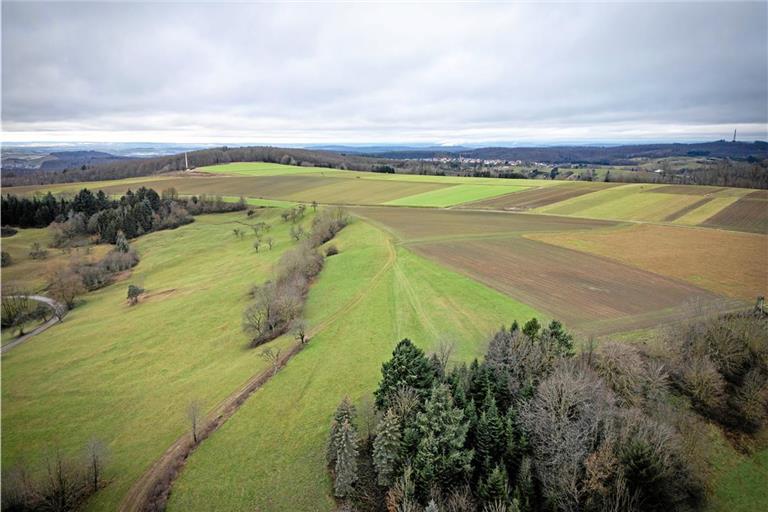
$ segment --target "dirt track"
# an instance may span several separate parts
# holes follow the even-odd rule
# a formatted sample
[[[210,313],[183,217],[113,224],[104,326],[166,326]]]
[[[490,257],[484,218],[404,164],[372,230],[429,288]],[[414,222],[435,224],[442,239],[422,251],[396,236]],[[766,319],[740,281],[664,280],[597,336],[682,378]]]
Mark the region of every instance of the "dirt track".
[[[118,509],[121,512],[140,512],[150,510],[160,510],[154,504],[163,503],[167,499],[174,480],[189,456],[196,447],[188,433],[178,438],[147,470],[134,484],[122,500]],[[201,430],[200,443],[230,418],[249,397],[275,374],[272,368],[268,368],[251,378],[217,405],[207,417]],[[391,240],[387,240],[388,257],[386,262],[363,289],[343,306],[327,318],[309,330],[307,337],[311,339],[360,303],[380,279],[395,263],[396,253]],[[278,364],[278,370],[284,367],[290,359],[303,348],[303,344],[297,343],[281,355]]]
[[[60,321],[59,317],[54,314],[50,319],[30,332],[1,347],[0,349],[0,353],[4,354],[13,348],[27,341],[31,338],[44,331]],[[30,295],[28,298],[48,305],[53,309],[66,312],[66,308],[61,304],[47,297],[39,295]]]

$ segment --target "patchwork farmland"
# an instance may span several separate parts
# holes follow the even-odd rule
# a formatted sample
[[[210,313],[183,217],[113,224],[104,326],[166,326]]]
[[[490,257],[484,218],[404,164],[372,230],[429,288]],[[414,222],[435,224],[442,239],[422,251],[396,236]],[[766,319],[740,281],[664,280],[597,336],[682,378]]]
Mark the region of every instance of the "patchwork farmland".
[[[171,489],[167,510],[334,510],[331,481],[325,471],[325,439],[335,404],[345,393],[363,410],[379,380],[378,370],[401,338],[410,338],[429,353],[449,338],[454,346],[450,364],[458,365],[483,355],[495,329],[514,320],[562,321],[581,346],[593,337],[601,345],[617,339],[656,347],[663,328],[692,319],[692,311],[748,311],[759,295],[768,295],[767,194],[736,188],[378,174],[262,163],[241,163],[128,180],[14,188],[7,191],[28,198],[50,192],[70,198],[84,187],[117,196],[138,188],[173,189],[180,196],[221,196],[230,203],[242,198],[254,211],[198,216],[192,224],[138,236],[132,244],[142,256],[139,264],[100,290],[87,293],[65,321],[3,355],[2,465],[10,468],[28,458],[39,460],[53,441],[62,452],[76,454],[93,435],[107,443],[111,459],[105,475],[108,483],[86,502],[86,510],[130,510],[154,464],[189,431],[184,409],[194,398],[208,414],[255,376],[266,375],[266,383],[236,405],[240,408],[192,452]],[[299,244],[296,227],[311,232],[315,202],[319,213],[342,204],[353,222],[320,248],[336,250],[309,289],[302,315],[312,340],[272,376],[268,361],[251,349],[241,331],[241,317],[255,286],[274,279],[280,256]],[[50,244],[49,231],[24,228],[3,242],[15,263],[3,271],[3,288],[14,282],[35,291],[46,290],[46,267],[79,255],[52,249],[49,261],[32,260],[25,249],[34,241]],[[704,456],[714,471],[711,510],[726,510],[735,474],[754,459],[739,453],[716,426],[707,431],[718,452]],[[125,302],[125,286],[136,283],[147,290],[136,307]],[[291,332],[264,344],[285,354],[295,345]],[[272,225],[270,250],[251,228],[260,222]],[[748,488],[743,495],[749,505],[762,503],[758,490]],[[89,258],[100,259],[111,245],[90,246]],[[293,223],[287,217],[301,203],[305,217]],[[765,456],[765,446],[756,443],[755,465]]]

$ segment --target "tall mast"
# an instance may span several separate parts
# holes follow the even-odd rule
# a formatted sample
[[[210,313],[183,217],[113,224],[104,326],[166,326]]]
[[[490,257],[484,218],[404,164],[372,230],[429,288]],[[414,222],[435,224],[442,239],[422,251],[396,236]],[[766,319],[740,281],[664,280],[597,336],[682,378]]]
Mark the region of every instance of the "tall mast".
[[[189,171],[189,167],[187,155],[187,152],[185,152],[185,170],[188,171]]]
[[[736,135],[737,131],[735,128],[732,142],[736,142]]]

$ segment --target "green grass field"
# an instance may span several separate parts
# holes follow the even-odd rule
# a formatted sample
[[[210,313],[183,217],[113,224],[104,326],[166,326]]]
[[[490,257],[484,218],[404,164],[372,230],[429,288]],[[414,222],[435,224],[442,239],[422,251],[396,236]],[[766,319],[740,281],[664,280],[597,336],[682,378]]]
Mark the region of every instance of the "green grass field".
[[[447,207],[478,200],[487,199],[507,194],[521,190],[526,190],[528,187],[496,185],[455,185],[447,188],[418,194],[401,198],[383,203],[387,205],[402,206],[433,207]]]
[[[329,304],[344,304],[359,299],[344,315],[328,325],[272,380],[247,401],[241,410],[192,455],[172,492],[169,510],[313,510],[333,510],[335,505],[329,496],[329,482],[324,466],[324,448],[329,420],[339,400],[348,392],[358,404],[375,389],[379,376],[378,370],[400,338],[409,337],[428,351],[442,337],[456,342],[455,360],[464,360],[483,354],[487,338],[499,325],[540,315],[530,308],[469,279],[447,270],[402,248],[391,254],[386,233],[358,220],[338,236],[339,255],[332,257],[310,293],[307,311],[310,323],[318,324]]]
[[[186,428],[185,409],[190,399],[198,399],[209,409],[265,366],[257,351],[245,349],[246,341],[239,328],[249,286],[268,277],[273,263],[283,251],[294,245],[276,211],[263,210],[254,220],[241,213],[201,216],[192,224],[173,230],[148,234],[132,242],[143,258],[128,279],[84,296],[84,304],[71,311],[64,321],[2,357],[2,462],[5,469],[23,458],[30,462],[39,460],[50,448],[59,447],[70,454],[81,450],[91,436],[103,439],[111,454],[106,476],[111,482],[90,504],[90,510],[113,510],[132,483]],[[252,247],[253,234],[239,222],[269,220],[275,225],[269,235],[277,241],[274,250],[256,253]],[[132,308],[126,303],[126,290],[129,282],[146,288],[148,297]],[[245,228],[248,233],[244,240],[234,238],[233,227]],[[276,346],[284,346],[289,340],[278,340]]]

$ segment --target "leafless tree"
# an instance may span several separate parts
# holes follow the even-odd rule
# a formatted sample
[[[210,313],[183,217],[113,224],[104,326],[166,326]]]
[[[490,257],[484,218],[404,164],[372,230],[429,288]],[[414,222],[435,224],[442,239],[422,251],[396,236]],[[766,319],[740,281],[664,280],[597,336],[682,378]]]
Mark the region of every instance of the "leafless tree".
[[[105,445],[101,440],[94,438],[89,440],[86,449],[86,453],[91,482],[93,486],[93,492],[98,490],[104,467],[107,453]]]
[[[187,418],[190,424],[191,433],[195,444],[199,441],[199,430],[202,419],[202,408],[201,403],[196,399],[192,399],[187,406]]]
[[[281,350],[279,349],[274,350],[270,347],[266,347],[261,351],[260,356],[263,360],[272,365],[272,375],[275,376],[279,369],[280,357]]]
[[[267,237],[266,240],[269,250],[272,250],[274,242],[273,238],[271,237]]]
[[[70,309],[75,306],[75,301],[78,296],[86,291],[82,278],[71,266],[63,265],[56,265],[49,270],[48,277],[48,286],[49,294],[56,300],[64,304]]]
[[[448,339],[441,339],[438,344],[435,350],[434,354],[441,367],[442,373],[446,373],[450,360],[455,349],[455,343]]]
[[[307,333],[307,328],[306,323],[303,319],[299,319],[293,322],[293,329],[292,329],[294,337],[298,342],[302,344],[306,344],[309,340]]]
[[[2,326],[5,328],[19,328],[19,335],[23,335],[24,328],[24,324],[31,316],[33,300],[29,298],[29,293],[24,290],[13,289],[5,290],[8,294],[2,297]]]
[[[586,367],[569,362],[560,364],[551,375],[540,384],[534,398],[522,408],[521,421],[530,438],[536,472],[539,477],[544,495],[557,509],[565,511],[577,511],[585,490],[581,484],[582,470],[588,455],[606,434],[604,430],[614,412],[612,395],[599,378]]]

